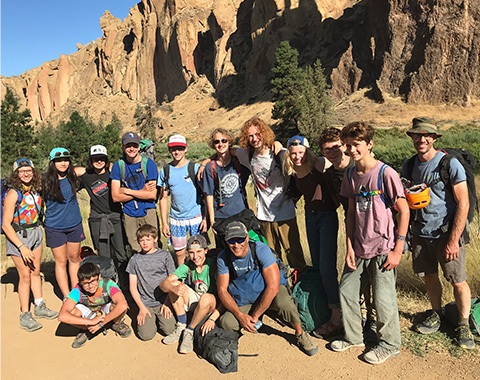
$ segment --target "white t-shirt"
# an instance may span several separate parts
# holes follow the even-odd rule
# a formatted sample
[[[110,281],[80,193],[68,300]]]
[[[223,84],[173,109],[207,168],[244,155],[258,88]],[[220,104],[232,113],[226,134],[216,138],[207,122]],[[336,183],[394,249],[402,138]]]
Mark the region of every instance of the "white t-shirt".
[[[242,148],[238,148],[236,154],[240,163],[250,169],[256,191],[257,207],[257,216],[260,221],[277,222],[293,219],[295,216],[295,209],[293,201],[286,197],[284,186],[285,182],[281,167],[277,163],[274,157],[274,153],[270,150],[265,155],[259,155],[254,152],[250,163],[249,158],[249,150]],[[285,151],[281,151],[279,158],[282,163]]]

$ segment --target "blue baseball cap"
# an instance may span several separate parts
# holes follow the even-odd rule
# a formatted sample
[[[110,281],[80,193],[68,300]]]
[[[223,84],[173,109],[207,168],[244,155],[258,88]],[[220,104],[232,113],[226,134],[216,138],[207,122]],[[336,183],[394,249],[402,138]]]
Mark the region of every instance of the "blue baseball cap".
[[[68,157],[67,158],[71,157],[71,155],[68,149],[61,147],[56,147],[50,151],[49,156],[50,161],[54,160],[56,158]]]
[[[13,165],[13,171],[14,171],[22,167],[29,167],[34,168],[33,162],[30,159],[26,158],[23,157],[16,160]]]
[[[310,147],[308,140],[304,137],[299,135],[295,135],[289,139],[287,143],[287,147],[301,145],[308,148]]]

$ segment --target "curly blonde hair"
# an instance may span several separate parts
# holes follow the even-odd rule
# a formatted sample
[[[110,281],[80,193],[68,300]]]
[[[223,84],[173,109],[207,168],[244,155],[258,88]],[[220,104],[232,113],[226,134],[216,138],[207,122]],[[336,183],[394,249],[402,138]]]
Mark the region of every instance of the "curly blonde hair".
[[[242,126],[239,144],[244,148],[246,148],[251,151],[255,150],[249,143],[248,134],[248,130],[251,126],[256,127],[263,141],[264,146],[271,148],[273,147],[275,139],[275,135],[272,129],[267,125],[265,121],[258,117],[253,117],[245,122],[243,126]]]

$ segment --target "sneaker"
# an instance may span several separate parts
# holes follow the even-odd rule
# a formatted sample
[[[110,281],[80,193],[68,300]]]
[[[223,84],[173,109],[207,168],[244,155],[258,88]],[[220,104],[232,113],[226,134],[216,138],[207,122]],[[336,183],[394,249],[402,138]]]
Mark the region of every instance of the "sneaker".
[[[126,338],[130,336],[132,332],[129,326],[122,320],[122,321],[117,322],[112,325],[112,330],[118,335],[123,338]]]
[[[365,347],[365,345],[363,342],[357,343],[352,343],[345,340],[336,340],[332,342],[330,346],[333,351],[338,352],[342,352],[355,347]]]
[[[50,309],[46,306],[45,302],[42,301],[40,305],[34,307],[34,313],[35,317],[40,318],[53,319],[57,318],[58,314],[59,313]]]
[[[398,356],[401,350],[397,349],[392,350],[381,346],[376,346],[373,348],[364,355],[364,360],[369,363],[374,365],[383,363],[387,360],[394,357]]]
[[[43,327],[39,322],[34,319],[30,311],[27,311],[27,312],[20,314],[20,327],[25,330],[29,332],[32,332],[40,329]]]
[[[183,331],[184,330],[186,329],[186,324],[181,323],[177,323],[173,332],[164,338],[163,338],[162,342],[167,345],[173,344],[179,341]]]
[[[87,332],[80,332],[75,338],[71,345],[74,349],[82,347],[88,341],[88,337],[86,333]]]
[[[179,348],[179,353],[183,354],[187,354],[193,351],[193,343],[194,339],[193,334],[193,330],[186,328],[183,331],[182,341]]]
[[[315,355],[318,351],[318,346],[313,343],[308,335],[304,330],[300,336],[296,336],[297,342],[297,346],[305,353],[309,356],[311,356]]]
[[[437,332],[440,328],[441,324],[441,319],[437,312],[433,311],[432,312],[432,313],[421,322],[420,323],[416,325],[414,329],[418,332],[422,334],[429,334]]]
[[[475,344],[473,335],[468,325],[460,325],[456,328],[457,336],[457,341],[459,346],[464,349],[473,349],[475,348]]]

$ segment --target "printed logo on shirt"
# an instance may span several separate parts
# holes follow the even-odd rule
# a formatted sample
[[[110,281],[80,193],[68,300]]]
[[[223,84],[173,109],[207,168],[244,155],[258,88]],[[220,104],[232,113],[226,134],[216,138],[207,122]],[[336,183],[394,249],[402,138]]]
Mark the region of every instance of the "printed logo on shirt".
[[[234,173],[232,173],[225,175],[221,180],[221,186],[222,196],[227,197],[232,197],[235,192],[239,189],[239,179],[238,174]]]
[[[103,195],[108,194],[109,191],[107,183],[100,179],[98,179],[92,183],[92,192],[95,196],[100,197],[105,196]]]

